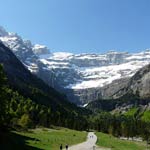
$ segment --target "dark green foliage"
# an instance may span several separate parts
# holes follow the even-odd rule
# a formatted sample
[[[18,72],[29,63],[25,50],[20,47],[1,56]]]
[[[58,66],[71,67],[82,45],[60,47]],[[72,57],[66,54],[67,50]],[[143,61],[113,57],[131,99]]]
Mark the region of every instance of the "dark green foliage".
[[[34,99],[34,101],[27,97],[23,96],[16,91],[15,93],[11,88],[6,87],[6,78],[1,65],[0,66],[0,104],[1,102],[0,109],[0,125],[1,125],[13,128],[20,128],[24,129],[33,128],[37,126],[40,126],[49,127],[53,125],[61,126],[80,130],[86,129],[88,124],[85,117],[83,116],[82,116],[84,111],[80,108],[77,107],[73,104],[71,104],[62,97],[58,95],[57,98],[60,97],[60,102],[62,99],[62,103],[58,103],[56,98],[53,98],[56,96],[52,96],[58,92],[54,92],[49,94],[37,88],[31,88],[32,90],[31,89],[32,96],[28,95],[30,97]],[[40,103],[40,101],[43,101],[43,102]],[[44,101],[47,101],[46,104]]]
[[[90,102],[87,107],[89,109],[96,113],[102,110],[105,111],[111,111],[118,107],[126,106],[131,105],[136,106],[134,107],[141,105],[148,105],[146,104],[150,103],[150,99],[141,99],[135,95],[131,94],[132,95],[128,94],[126,95],[123,96],[123,97],[116,99],[98,99],[100,100]]]
[[[90,126],[95,128],[96,130],[107,133],[111,134],[118,137],[118,136],[133,137],[139,136],[146,140],[148,144],[150,140],[150,111],[146,110],[145,109],[144,107],[150,103],[150,99],[141,99],[140,100],[139,95],[138,91],[135,96],[132,92],[127,94],[120,98],[116,99],[99,100],[89,103],[88,107],[87,108],[93,111],[94,115],[91,120],[91,124]],[[120,112],[116,114],[114,114],[108,113],[112,111],[115,112]],[[128,106],[132,106],[133,108],[128,111]],[[126,113],[122,113],[123,111],[127,111]],[[102,112],[105,111],[107,112]]]
[[[22,128],[24,129],[33,128],[37,126],[40,126],[49,127],[52,125],[62,126],[66,127],[80,130],[84,129],[87,124],[86,119],[76,112],[74,111],[60,110],[62,109],[57,110],[57,107],[56,109],[57,111],[53,111],[50,106],[46,106],[44,105],[38,104],[29,99],[27,99],[20,95],[16,92],[11,91],[9,94],[10,100],[9,98],[9,103],[7,107],[10,109],[8,110],[9,116],[9,122],[7,122],[10,127],[17,128]],[[83,121],[84,121],[82,124],[80,123]]]
[[[86,125],[87,127],[87,122],[84,116],[88,114],[89,112],[82,108],[77,107],[76,105],[69,102],[64,94],[61,94],[51,87],[46,84],[40,79],[34,75],[30,73],[30,72],[17,58],[12,52],[10,49],[5,46],[0,42],[0,53],[1,55],[0,60],[0,64],[4,65],[4,70],[7,77],[8,85],[9,85],[8,92],[4,92],[6,95],[5,99],[4,97],[4,102],[9,102],[7,103],[12,105],[4,105],[2,106],[6,106],[10,109],[9,112],[10,116],[8,115],[11,118],[7,120],[11,120],[13,125],[17,124],[18,126],[18,122],[17,119],[21,119],[22,115],[29,115],[29,116],[32,121],[33,122],[31,126],[40,125],[45,126],[56,125],[61,126],[78,129],[81,130],[85,128]],[[8,112],[6,109],[5,110]]]
[[[3,126],[5,124],[5,120],[7,115],[7,106],[8,100],[6,92],[7,92],[6,82],[6,78],[4,74],[2,65],[0,65],[0,126]]]
[[[19,120],[18,123],[23,129],[26,129],[31,128],[33,123],[29,115],[30,114],[23,114]]]
[[[93,127],[97,130],[101,132],[108,133],[117,137],[123,136],[128,138],[131,137],[131,138],[139,136],[141,137],[148,142],[150,141],[150,112],[148,111],[144,111],[143,113],[143,110],[138,108],[132,108],[127,112],[123,114],[112,114],[108,112],[99,112],[97,115],[93,116],[92,115],[90,119],[91,121],[90,127],[93,128]]]

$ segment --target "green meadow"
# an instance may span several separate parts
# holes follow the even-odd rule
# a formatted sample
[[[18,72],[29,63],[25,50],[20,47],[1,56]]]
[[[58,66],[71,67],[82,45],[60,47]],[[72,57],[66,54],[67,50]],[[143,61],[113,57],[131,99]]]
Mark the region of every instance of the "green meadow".
[[[87,132],[84,132],[72,130],[64,128],[53,129],[41,128],[36,128],[38,129],[30,130],[27,132],[19,132],[13,131],[6,135],[8,136],[3,139],[5,139],[2,144],[3,149],[7,150],[13,148],[11,149],[19,150],[20,148],[23,150],[58,150],[61,143],[64,147],[67,143],[69,145],[73,145],[85,141],[87,136]],[[9,138],[9,142],[5,140]]]
[[[102,147],[111,148],[111,150],[146,150],[146,143],[144,142],[139,142],[124,140],[119,139],[115,137],[111,136],[110,135],[99,132],[96,133],[96,134],[98,138],[97,143],[98,146]]]

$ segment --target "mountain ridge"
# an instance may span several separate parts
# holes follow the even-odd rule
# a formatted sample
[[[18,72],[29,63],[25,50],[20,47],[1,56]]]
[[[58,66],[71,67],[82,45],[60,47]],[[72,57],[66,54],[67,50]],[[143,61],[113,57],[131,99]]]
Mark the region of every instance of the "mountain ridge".
[[[32,44],[29,40],[24,40],[19,36],[17,34],[11,33],[6,32],[3,28],[0,28],[0,40],[7,46],[12,49],[15,54],[20,60],[32,73],[36,75],[40,78],[46,83],[59,91],[60,91],[68,95],[69,100],[78,104],[84,104],[90,101],[92,95],[94,100],[101,97],[105,98],[105,88],[121,79],[124,80],[131,77],[141,68],[150,63],[150,50],[148,49],[142,52],[130,54],[131,53],[123,52],[109,51],[108,53],[100,54],[76,54],[61,52],[51,53],[49,49],[45,46],[36,44]],[[89,97],[85,91],[89,91],[89,89],[93,91],[93,94],[92,91]],[[102,90],[101,94],[98,93],[101,88]],[[110,95],[110,93],[107,94]]]
[[[99,98],[99,100],[93,101],[88,104],[87,107],[88,108],[92,110],[96,110],[97,111],[101,109],[112,111],[113,110],[125,111],[131,108],[136,107],[142,107],[149,110],[150,108],[150,86],[150,64],[147,65],[139,70],[134,76],[129,79],[128,78],[128,82],[114,93],[112,97],[108,99],[105,99]]]

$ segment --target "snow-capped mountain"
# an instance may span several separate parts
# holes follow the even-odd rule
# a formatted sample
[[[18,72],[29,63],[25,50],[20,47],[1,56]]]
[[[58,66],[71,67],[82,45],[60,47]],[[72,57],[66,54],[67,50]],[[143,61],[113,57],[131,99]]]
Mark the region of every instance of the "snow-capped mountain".
[[[64,79],[63,87],[71,89],[84,89],[89,88],[102,87],[108,84],[117,79],[133,76],[137,70],[144,66],[150,62],[150,51],[147,50],[147,51],[135,54],[131,54],[112,51],[105,54],[82,54],[76,55],[69,53],[54,53],[53,55],[42,57],[39,58],[41,62],[43,62],[47,67],[47,69],[53,69],[55,72],[57,77],[61,78],[59,79]]]
[[[68,94],[68,90],[73,92],[77,98],[81,96],[77,91],[82,91],[88,89],[95,89],[104,87],[116,80],[130,77],[134,75],[139,69],[146,65],[150,63],[150,50],[146,50],[139,53],[129,54],[131,53],[123,52],[110,51],[104,54],[75,54],[63,52],[51,53],[49,49],[45,46],[37,44],[33,44],[28,40],[23,39],[15,33],[10,33],[6,31],[0,26],[0,40],[11,49],[27,68],[33,73],[37,75],[42,79],[48,84],[53,87],[62,90]]]

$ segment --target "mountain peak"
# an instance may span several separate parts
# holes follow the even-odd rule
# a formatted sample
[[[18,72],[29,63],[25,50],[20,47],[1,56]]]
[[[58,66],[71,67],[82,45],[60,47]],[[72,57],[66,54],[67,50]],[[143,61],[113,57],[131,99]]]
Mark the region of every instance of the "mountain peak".
[[[46,54],[50,54],[50,50],[44,45],[35,44],[33,47],[33,52],[38,55],[40,55],[43,54],[41,55]]]

